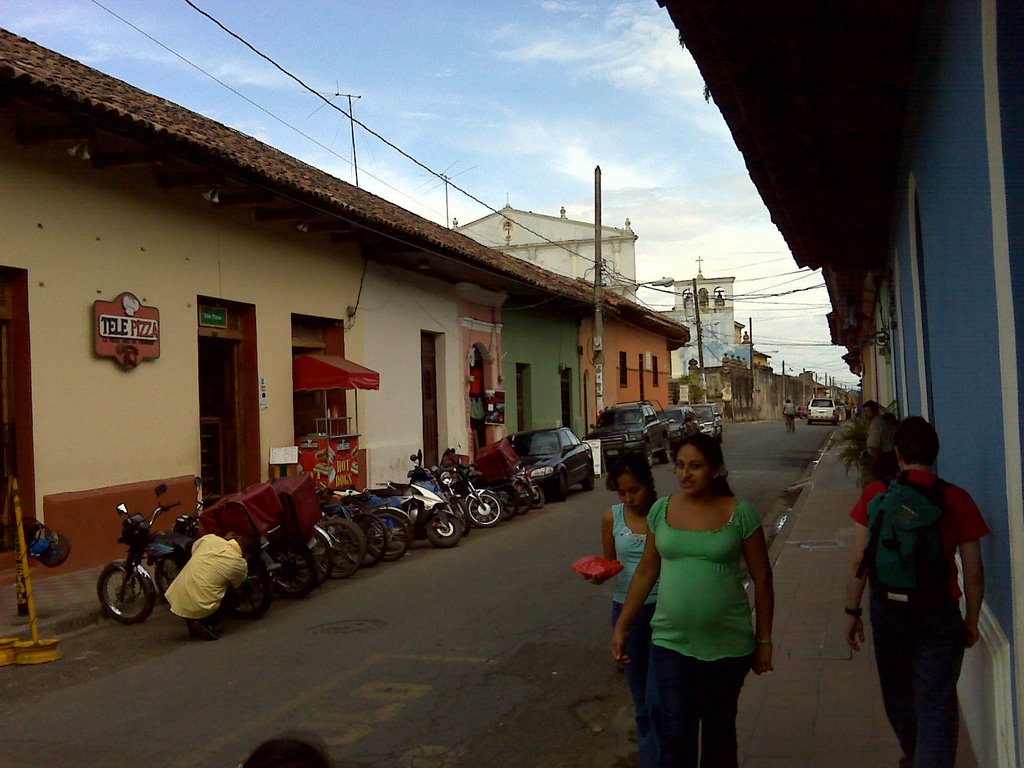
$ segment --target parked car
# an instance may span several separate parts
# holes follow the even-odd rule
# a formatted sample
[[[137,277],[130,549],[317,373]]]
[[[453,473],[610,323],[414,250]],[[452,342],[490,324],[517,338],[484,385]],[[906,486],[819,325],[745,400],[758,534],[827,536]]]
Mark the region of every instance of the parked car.
[[[631,453],[644,455],[652,465],[656,458],[663,463],[669,462],[671,451],[669,439],[669,420],[659,417],[649,401],[639,401],[608,406],[600,415],[597,423],[587,434],[587,439],[601,440],[603,462],[607,464],[622,455]]]
[[[839,420],[838,410],[835,401],[830,398],[813,398],[810,402],[808,407],[807,424],[810,425],[816,423],[829,423],[833,425],[837,425]]]
[[[720,444],[723,440],[723,420],[717,404],[711,403],[696,403],[691,406],[697,415],[700,431],[715,437]]]
[[[657,411],[658,416],[669,421],[669,440],[672,453],[674,454],[683,440],[696,434],[700,431],[699,421],[696,412],[688,405],[676,405]]]
[[[801,404],[796,406],[796,414],[797,418],[807,419],[809,408],[808,404]]]
[[[579,482],[584,492],[594,489],[594,462],[591,447],[585,443],[568,427],[527,431],[511,434],[509,439],[532,481],[542,487],[548,500],[558,501],[564,500],[568,487]]]

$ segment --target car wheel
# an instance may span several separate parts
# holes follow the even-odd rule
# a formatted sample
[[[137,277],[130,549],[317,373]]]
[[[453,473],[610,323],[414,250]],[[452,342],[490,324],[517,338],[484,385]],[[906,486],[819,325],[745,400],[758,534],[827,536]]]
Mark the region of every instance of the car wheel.
[[[649,466],[653,467],[655,462],[654,461],[654,454],[652,449],[649,443],[646,443],[644,453],[645,458]]]
[[[559,472],[552,489],[551,499],[555,501],[564,501],[567,495],[568,483],[567,477],[564,469]]]
[[[587,464],[587,471],[581,482],[581,487],[583,491],[591,491],[595,488],[594,470],[593,461]]]
[[[717,437],[717,443],[722,444],[724,440],[724,436],[723,432],[719,432],[719,433]]]

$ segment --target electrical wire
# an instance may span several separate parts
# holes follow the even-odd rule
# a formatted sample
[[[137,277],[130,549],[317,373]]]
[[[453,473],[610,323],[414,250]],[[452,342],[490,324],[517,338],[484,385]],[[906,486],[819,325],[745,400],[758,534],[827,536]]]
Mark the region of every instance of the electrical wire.
[[[544,242],[562,249],[579,258],[593,262],[594,259],[575,252],[563,245],[546,237],[503,213],[453,182],[442,173],[435,171],[417,158],[356,118],[342,107],[332,102],[301,79],[209,13],[190,0],[183,0],[187,5],[246,47],[256,55],[268,63],[308,92],[325,103],[328,107],[342,114],[352,122],[420,168],[491,212],[498,214],[511,221],[524,230],[536,236]]]

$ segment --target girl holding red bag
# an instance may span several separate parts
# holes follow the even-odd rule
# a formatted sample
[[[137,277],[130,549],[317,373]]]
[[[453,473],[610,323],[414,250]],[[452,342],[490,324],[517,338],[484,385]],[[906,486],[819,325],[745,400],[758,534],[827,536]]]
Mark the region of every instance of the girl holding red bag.
[[[651,467],[643,456],[626,454],[610,467],[607,488],[617,492],[621,503],[614,505],[605,512],[602,522],[602,538],[604,557],[608,560],[619,560],[624,569],[618,573],[612,608],[612,623],[614,627],[621,613],[631,581],[645,549],[648,532],[647,515],[657,497]],[[631,624],[626,642],[630,662],[625,670],[634,701],[640,768],[656,768],[659,758],[659,735],[658,698],[653,673],[648,661],[651,638],[650,623],[655,611],[658,587],[655,583],[636,618]],[[598,585],[607,580],[609,576],[584,576],[589,581]]]

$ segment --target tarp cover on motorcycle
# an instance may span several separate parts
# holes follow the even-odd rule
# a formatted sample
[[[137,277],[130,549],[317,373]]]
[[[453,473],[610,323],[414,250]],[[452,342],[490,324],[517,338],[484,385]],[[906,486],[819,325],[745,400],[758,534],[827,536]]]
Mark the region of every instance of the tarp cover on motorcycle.
[[[340,356],[317,354],[309,354],[296,357],[293,361],[293,391],[309,391],[331,389],[360,389],[375,390],[379,389],[379,373],[350,361]]]
[[[261,483],[252,486],[243,492],[223,497],[214,505],[204,511],[200,518],[201,533],[212,533],[223,536],[230,532],[242,534],[249,533],[264,535],[272,528],[281,524],[285,513],[277,494],[269,483]]]
[[[494,483],[511,477],[518,465],[519,458],[507,437],[502,439],[479,450],[474,462],[477,468],[487,483]]]
[[[321,519],[322,515],[314,484],[308,473],[294,476],[273,479],[271,483],[284,509],[284,526],[286,538],[290,540],[306,541],[312,536],[314,525]]]

